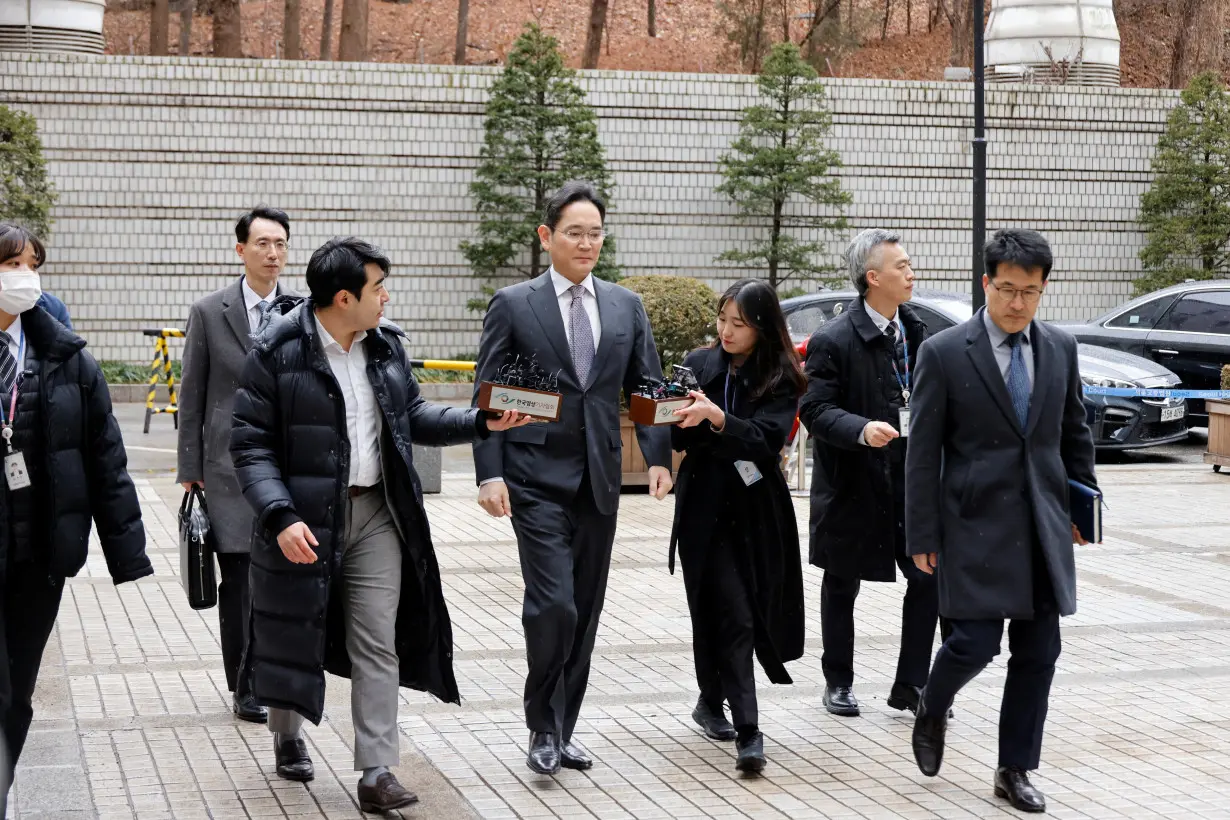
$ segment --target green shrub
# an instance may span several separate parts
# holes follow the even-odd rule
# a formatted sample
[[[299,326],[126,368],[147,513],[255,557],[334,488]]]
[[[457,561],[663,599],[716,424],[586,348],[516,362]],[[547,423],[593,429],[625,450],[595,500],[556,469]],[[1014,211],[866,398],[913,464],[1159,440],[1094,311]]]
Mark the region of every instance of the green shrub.
[[[707,285],[693,278],[667,275],[650,275],[625,278],[619,284],[641,295],[648,315],[664,372],[668,371],[671,365],[680,363],[689,352],[708,343],[713,334],[716,318],[717,294]]]
[[[23,225],[45,240],[49,237],[52,222],[51,211],[56,199],[54,188],[46,172],[46,164],[42,155],[42,147],[34,117],[24,112],[0,105],[0,220],[16,222]]]
[[[99,362],[105,379],[110,385],[129,384],[147,384],[150,376],[150,367],[146,365],[104,360]],[[172,361],[172,373],[178,385],[182,375],[182,364],[178,361]],[[162,368],[159,369],[160,382],[162,382]]]

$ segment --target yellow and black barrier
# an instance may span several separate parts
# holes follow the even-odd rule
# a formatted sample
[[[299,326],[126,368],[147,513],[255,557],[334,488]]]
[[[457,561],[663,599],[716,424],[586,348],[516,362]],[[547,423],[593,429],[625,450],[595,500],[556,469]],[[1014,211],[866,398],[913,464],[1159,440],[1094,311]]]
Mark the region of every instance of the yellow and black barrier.
[[[441,370],[466,371],[474,371],[476,368],[476,362],[470,361],[446,360],[413,359],[409,361],[411,366],[417,368]]]
[[[176,430],[178,428],[178,411],[175,384],[168,342],[168,338],[181,338],[185,336],[184,331],[176,328],[144,329],[143,335],[154,338],[154,356],[150,367],[149,386],[144,424],[144,433],[149,434],[151,417],[156,414],[171,413]],[[156,390],[160,380],[164,380],[168,387],[169,395],[168,405],[161,407],[156,406]]]

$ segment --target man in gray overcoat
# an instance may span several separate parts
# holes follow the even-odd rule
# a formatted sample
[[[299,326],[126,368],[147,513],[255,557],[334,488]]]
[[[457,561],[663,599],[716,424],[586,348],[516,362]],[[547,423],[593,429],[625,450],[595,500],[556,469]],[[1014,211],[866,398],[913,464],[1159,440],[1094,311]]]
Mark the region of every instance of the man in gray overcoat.
[[[244,263],[244,276],[194,303],[189,312],[179,405],[178,480],[187,492],[195,483],[205,489],[210,522],[216,537],[220,575],[218,609],[221,645],[228,688],[233,694],[233,711],[239,719],[263,724],[267,719],[266,709],[258,705],[239,673],[246,642],[250,604],[249,558],[254,516],[238,485],[229,449],[231,434],[233,402],[254,333],[268,304],[287,290],[277,284],[286,263],[290,222],[284,211],[261,206],[243,215],[236,224],[236,251]]]

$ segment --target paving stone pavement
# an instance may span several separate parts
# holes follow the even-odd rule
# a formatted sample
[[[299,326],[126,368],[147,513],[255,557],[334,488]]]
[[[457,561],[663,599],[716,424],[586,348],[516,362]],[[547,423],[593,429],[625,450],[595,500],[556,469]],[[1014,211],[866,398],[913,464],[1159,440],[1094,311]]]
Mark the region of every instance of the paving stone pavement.
[[[451,471],[428,507],[454,625],[461,707],[441,704],[412,691],[402,692],[403,778],[425,798],[403,817],[562,818],[982,818],[1012,815],[990,794],[1003,656],[960,695],[942,776],[928,781],[916,771],[909,750],[910,719],[884,705],[897,653],[897,623],[903,584],[864,584],[857,611],[856,691],[864,706],[861,719],[833,718],[821,706],[819,570],[805,568],[809,652],[790,666],[796,685],[778,688],[760,678],[761,716],[770,766],[760,778],[735,775],[732,745],[707,741],[689,721],[695,693],[687,612],[681,576],[666,573],[665,552],[673,504],[634,494],[623,497],[610,584],[588,697],[576,735],[598,761],[592,771],[540,778],[526,769],[520,695],[524,663],[520,624],[521,581],[512,527],[477,510],[472,475]],[[307,732],[319,777],[306,787],[274,776],[267,730],[232,719],[221,665],[215,611],[191,611],[179,585],[172,478],[148,474],[138,478],[156,576],[115,589],[96,545],[82,574],[70,581],[40,679],[34,725],[8,812],[14,818],[351,818],[360,816],[354,798],[347,682],[330,677],[327,718]],[[1230,818],[1230,483],[1202,465],[1125,465],[1099,469],[1108,498],[1106,543],[1078,550],[1080,613],[1063,621],[1064,649],[1053,691],[1042,768],[1035,777],[1055,818]],[[800,529],[806,531],[807,501],[796,499]]]

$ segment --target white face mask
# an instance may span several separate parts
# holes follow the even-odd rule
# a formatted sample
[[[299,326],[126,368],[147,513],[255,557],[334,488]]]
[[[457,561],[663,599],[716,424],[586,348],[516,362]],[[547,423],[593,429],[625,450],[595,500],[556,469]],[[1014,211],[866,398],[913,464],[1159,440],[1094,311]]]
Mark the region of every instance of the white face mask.
[[[42,295],[40,277],[37,272],[23,269],[0,272],[0,310],[13,315],[19,315],[34,307]]]

